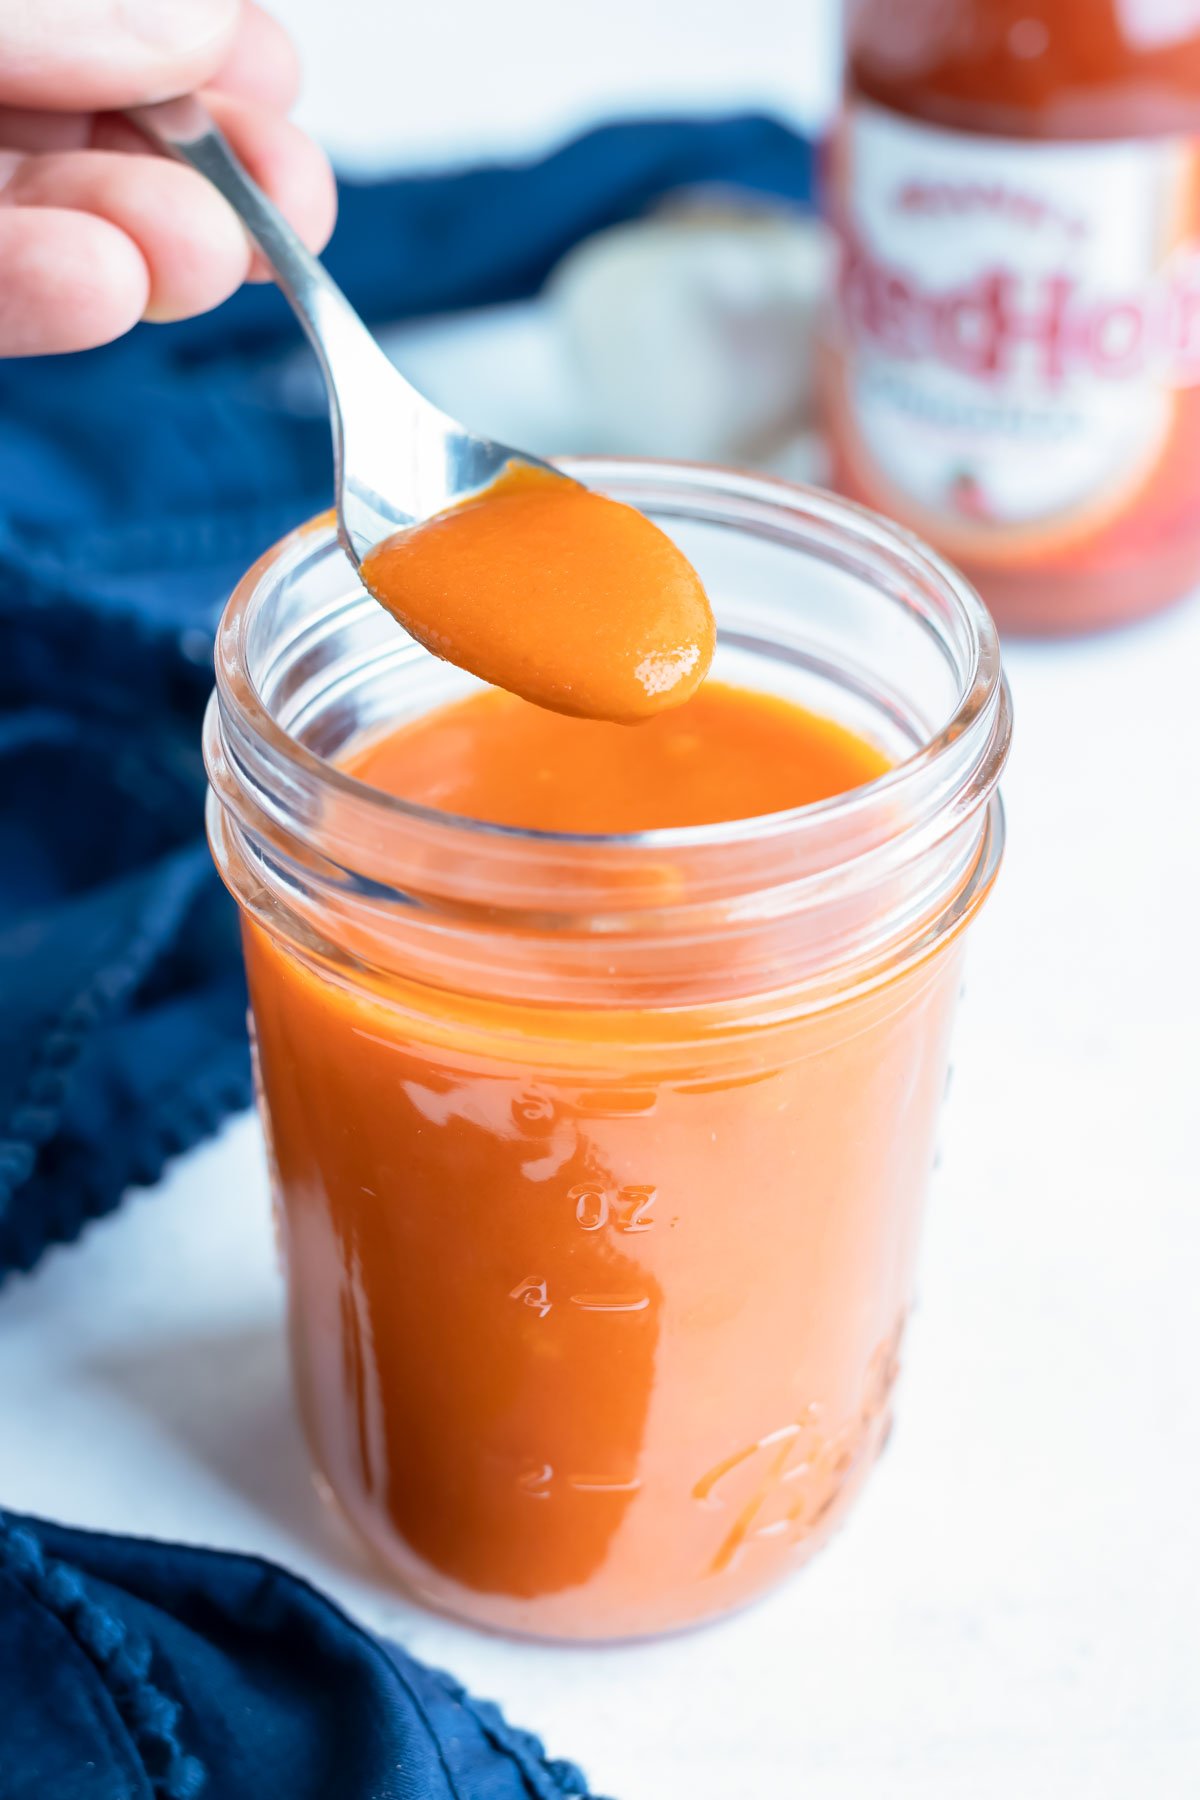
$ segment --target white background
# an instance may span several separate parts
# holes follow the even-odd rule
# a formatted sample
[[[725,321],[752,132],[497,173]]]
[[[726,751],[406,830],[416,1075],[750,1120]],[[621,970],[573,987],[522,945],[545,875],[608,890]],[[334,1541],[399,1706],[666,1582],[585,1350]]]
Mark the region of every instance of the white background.
[[[439,5],[407,0],[276,0],[270,9],[289,25],[305,56],[306,80],[298,117],[333,150],[342,166],[373,170],[395,161],[432,166],[484,155],[515,156],[540,153],[563,135],[610,116],[765,107],[801,124],[826,113],[835,90],[836,23],[829,0],[497,0],[443,0]]]
[[[1200,602],[1137,629],[1075,644],[1009,649],[1017,728],[1006,790],[1012,838],[999,885],[976,929],[895,1438],[850,1524],[818,1562],[778,1595],[726,1625],[646,1647],[566,1651],[472,1635],[407,1605],[335,1534],[312,1493],[289,1399],[261,1154],[254,1122],[245,1119],[0,1298],[0,1494],[8,1504],[84,1523],[257,1549],[308,1573],[358,1611],[583,1762],[599,1794],[642,1800],[1184,1800],[1200,1793],[1200,1410],[1198,1404],[1200,889]],[[590,45],[579,48],[583,9],[512,0],[463,34],[461,14],[288,0],[314,64],[306,112],[343,146],[448,155],[454,147],[529,148],[623,96],[744,101],[753,93],[817,96],[821,48],[803,6],[748,0],[730,16],[704,6],[607,4]],[[443,398],[500,430],[506,417],[562,419],[560,397],[488,383],[497,323],[461,328],[443,362]],[[391,97],[371,31],[408,64],[403,106]],[[531,20],[554,28],[527,71],[513,52]],[[341,64],[358,45],[358,92]],[[435,333],[421,348],[431,370],[441,354]],[[464,35],[478,51],[460,67]],[[570,18],[577,49],[561,50]]]

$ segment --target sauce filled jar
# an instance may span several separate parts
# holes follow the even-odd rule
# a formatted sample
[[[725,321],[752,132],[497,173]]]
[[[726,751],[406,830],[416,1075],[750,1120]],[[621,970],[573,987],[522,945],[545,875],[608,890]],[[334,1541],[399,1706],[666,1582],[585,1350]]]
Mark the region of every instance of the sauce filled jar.
[[[595,1639],[654,1633],[734,1609],[805,1561],[842,1518],[887,1435],[967,928],[996,876],[1004,831],[996,785],[1009,743],[1009,709],[992,622],[968,583],[912,539],[846,502],[777,481],[667,464],[587,460],[568,472],[643,510],[675,539],[703,579],[720,628],[713,675],[722,684],[807,709],[872,747],[886,772],[817,803],[765,815],[607,836],[486,824],[381,792],[350,773],[378,735],[479,690],[468,675],[428,655],[364,594],[325,520],[296,532],[257,564],[231,598],[217,637],[217,688],[206,725],[211,844],[243,916],[261,1110],[277,1207],[298,1403],[322,1487],[408,1590],[462,1619],[523,1634]]]
[[[831,204],[842,242],[840,297],[825,390],[836,486],[916,528],[968,572],[1003,629],[1057,634],[1129,621],[1174,599],[1200,580],[1200,502],[1195,473],[1200,455],[1200,3],[1184,0],[849,0],[846,103],[832,161]]]

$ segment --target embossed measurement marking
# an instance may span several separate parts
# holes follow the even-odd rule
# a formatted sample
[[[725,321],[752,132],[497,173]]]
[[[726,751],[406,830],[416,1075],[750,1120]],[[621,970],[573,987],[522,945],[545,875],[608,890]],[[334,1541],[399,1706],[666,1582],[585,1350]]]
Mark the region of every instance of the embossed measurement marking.
[[[509,1297],[537,1311],[540,1317],[545,1317],[551,1309],[551,1305],[545,1280],[530,1276],[518,1284],[510,1293]]]
[[[567,1198],[574,1202],[576,1223],[586,1232],[595,1232],[609,1226],[624,1234],[641,1233],[653,1229],[655,1221],[651,1216],[657,1191],[653,1184],[629,1184],[610,1190],[593,1183],[581,1183],[568,1190]]]
[[[568,1296],[571,1304],[583,1310],[617,1313],[634,1313],[646,1310],[650,1304],[649,1296],[642,1295],[587,1293]],[[535,1311],[544,1319],[552,1309],[553,1303],[549,1298],[547,1281],[530,1276],[510,1291],[509,1297]]]
[[[570,1296],[571,1304],[583,1310],[602,1312],[623,1313],[639,1312],[648,1308],[650,1303],[648,1296],[632,1297],[619,1295],[583,1294]]]
[[[524,1471],[517,1479],[517,1487],[530,1498],[541,1500],[552,1498],[552,1489],[558,1482],[576,1492],[604,1494],[629,1494],[639,1491],[642,1485],[641,1478],[613,1479],[595,1475],[571,1475],[556,1477],[553,1467],[549,1463]]]
[[[642,1483],[639,1477],[624,1481],[578,1476],[569,1476],[566,1483],[574,1490],[582,1492],[611,1493],[630,1493],[640,1490]]]

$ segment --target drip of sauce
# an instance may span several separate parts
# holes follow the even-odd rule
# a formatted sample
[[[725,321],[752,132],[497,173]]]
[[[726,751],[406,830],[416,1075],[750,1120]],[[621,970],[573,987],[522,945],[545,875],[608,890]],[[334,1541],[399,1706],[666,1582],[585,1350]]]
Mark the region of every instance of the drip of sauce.
[[[381,542],[363,560],[361,575],[370,592],[426,649],[490,682],[554,712],[627,725],[686,702],[705,678],[715,643],[715,625],[700,578],[670,538],[641,513],[560,476],[514,464],[483,492]]]

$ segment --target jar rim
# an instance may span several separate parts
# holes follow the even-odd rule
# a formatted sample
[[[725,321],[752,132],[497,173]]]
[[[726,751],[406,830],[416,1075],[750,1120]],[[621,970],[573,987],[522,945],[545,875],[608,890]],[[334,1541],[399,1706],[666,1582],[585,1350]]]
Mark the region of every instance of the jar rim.
[[[952,758],[979,802],[993,790],[1008,751],[1011,710],[994,622],[969,580],[912,532],[826,490],[780,477],[679,460],[598,456],[554,458],[563,471],[591,485],[643,483],[662,494],[674,492],[684,513],[686,498],[778,509],[826,528],[899,567],[941,603],[966,649],[958,703],[945,723],[910,754],[870,781],[830,797],[784,810],[720,822],[619,833],[564,832],[502,824],[457,814],[380,791],[310,749],[275,719],[245,666],[244,647],[253,613],[291,562],[329,547],[338,536],[332,512],[301,524],[263,554],[237,584],[218,624],[215,654],[218,700],[271,758],[281,757],[307,782],[353,803],[360,816],[462,832],[481,844],[530,845],[540,850],[703,851],[754,843],[903,810],[905,801],[944,786],[943,771]]]

